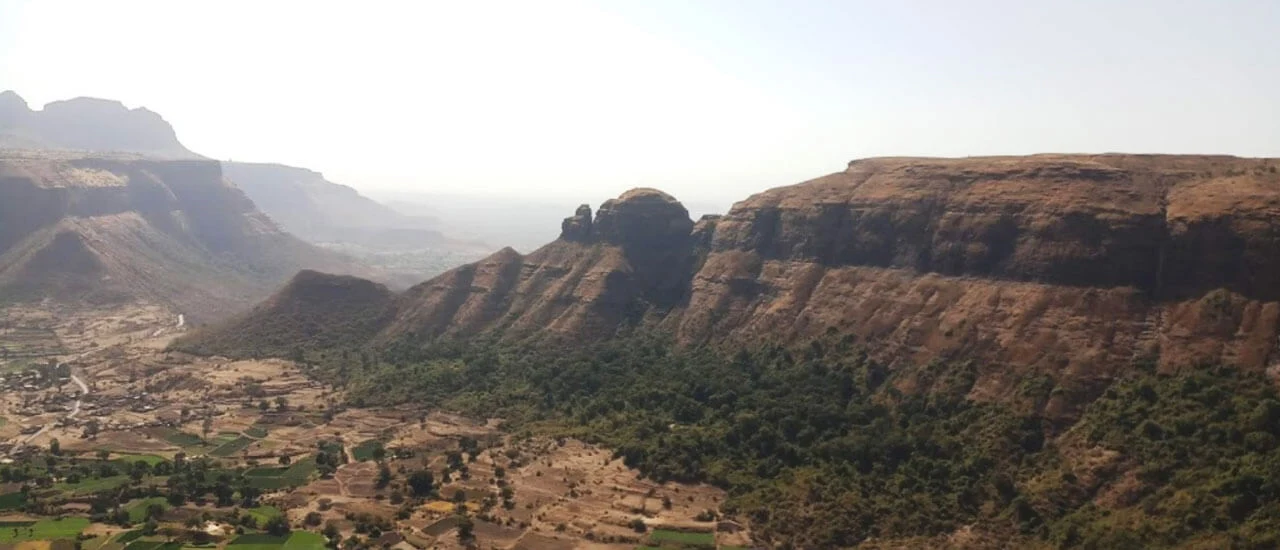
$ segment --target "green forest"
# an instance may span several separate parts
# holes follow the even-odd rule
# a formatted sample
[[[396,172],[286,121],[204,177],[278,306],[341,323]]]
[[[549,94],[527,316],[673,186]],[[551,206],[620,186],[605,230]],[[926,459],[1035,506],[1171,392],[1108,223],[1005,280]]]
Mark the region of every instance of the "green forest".
[[[1070,426],[1056,426],[1020,402],[978,403],[967,398],[978,371],[972,363],[932,364],[912,371],[924,388],[906,395],[894,384],[903,375],[873,361],[847,339],[830,338],[798,347],[769,346],[729,353],[708,349],[679,350],[661,336],[635,335],[583,346],[485,341],[392,345],[379,350],[293,351],[315,376],[347,387],[353,405],[406,403],[505,419],[517,433],[576,437],[609,446],[629,464],[655,480],[704,481],[728,489],[730,496],[719,512],[747,519],[766,541],[786,547],[852,547],[876,539],[943,536],[971,524],[1000,539],[1049,548],[1280,547],[1280,453],[1273,452],[1280,432],[1280,400],[1262,375],[1206,366],[1168,377],[1140,364],[1102,390]],[[1028,379],[1024,392],[1058,394],[1050,377]]]

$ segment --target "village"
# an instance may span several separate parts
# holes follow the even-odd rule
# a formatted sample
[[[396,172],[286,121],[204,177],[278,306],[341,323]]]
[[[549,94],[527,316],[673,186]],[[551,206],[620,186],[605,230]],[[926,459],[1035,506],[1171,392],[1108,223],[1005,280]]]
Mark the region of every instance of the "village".
[[[16,543],[37,550],[75,544],[91,550],[141,550],[191,548],[258,550],[336,547],[417,550],[455,548],[505,548],[533,550],[748,547],[750,535],[742,525],[718,517],[723,492],[711,487],[645,481],[605,449],[570,439],[516,439],[501,430],[501,419],[471,419],[412,407],[365,409],[346,406],[341,391],[307,377],[300,366],[278,359],[239,361],[166,352],[167,341],[186,329],[164,308],[139,308],[129,311],[8,313],[9,326],[41,326],[58,340],[38,343],[62,353],[0,366],[0,525],[26,525],[29,532],[0,530],[0,548]]]

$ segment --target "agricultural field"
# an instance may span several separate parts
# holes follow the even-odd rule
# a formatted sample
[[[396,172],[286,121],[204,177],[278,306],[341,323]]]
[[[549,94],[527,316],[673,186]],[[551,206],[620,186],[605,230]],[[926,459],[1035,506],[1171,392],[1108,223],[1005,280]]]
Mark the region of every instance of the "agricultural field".
[[[0,543],[41,540],[75,539],[91,523],[87,518],[74,518],[51,519],[45,519],[27,522],[21,521],[12,521],[0,522]]]
[[[650,534],[649,541],[656,546],[671,546],[701,548],[715,548],[715,535],[710,532],[690,532],[665,529],[656,529]]]
[[[237,537],[226,546],[227,550],[324,550],[326,541],[322,535],[315,533],[303,531],[296,531],[287,535],[277,536],[266,534],[248,534]]]
[[[44,323],[67,349],[60,358],[89,389],[86,395],[73,383],[30,391],[0,392],[0,416],[9,422],[0,431],[9,473],[0,482],[0,510],[24,521],[0,532],[0,544],[46,545],[16,550],[62,550],[83,532],[83,550],[321,550],[328,542],[320,532],[331,526],[343,541],[354,537],[370,547],[399,544],[427,548],[461,548],[461,515],[469,516],[475,545],[482,548],[594,548],[624,550],[650,545],[670,548],[747,543],[746,533],[712,533],[715,523],[695,521],[705,510],[718,508],[724,494],[710,487],[659,483],[642,479],[609,451],[571,439],[519,439],[500,431],[498,424],[413,408],[354,408],[344,405],[342,391],[313,381],[289,361],[202,358],[164,351],[166,340],[182,332],[159,310],[129,310],[61,324],[45,313],[31,311],[27,325]],[[642,519],[651,529],[639,534],[631,524]]]

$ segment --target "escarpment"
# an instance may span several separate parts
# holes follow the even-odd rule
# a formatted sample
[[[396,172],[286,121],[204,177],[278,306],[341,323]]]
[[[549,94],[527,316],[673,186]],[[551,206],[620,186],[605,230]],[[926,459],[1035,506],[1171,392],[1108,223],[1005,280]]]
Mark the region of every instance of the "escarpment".
[[[218,318],[267,297],[271,290],[302,268],[309,267],[333,271],[354,271],[345,258],[314,248],[285,233],[257,209],[241,191],[224,180],[218,162],[201,160],[150,160],[126,156],[94,156],[78,153],[13,151],[0,156],[0,299],[7,301],[51,298],[70,302],[137,299],[166,303],[187,313],[194,320]]]
[[[694,221],[676,200],[657,190],[637,189],[603,204],[594,215],[586,204],[563,221],[561,238],[524,257],[509,249],[421,284],[396,298],[395,313],[373,340],[384,342],[493,333],[510,336],[537,334],[583,338],[609,337],[625,327],[646,326],[671,333],[681,345],[756,345],[762,342],[788,343],[833,334],[858,341],[876,358],[896,365],[921,365],[935,360],[964,359],[980,363],[973,397],[998,397],[1032,373],[1050,374],[1066,392],[1086,392],[1134,361],[1153,361],[1165,370],[1219,361],[1259,370],[1276,364],[1280,295],[1280,161],[1211,156],[1041,155],[1037,156],[954,159],[883,158],[854,161],[842,172],[760,193],[734,205],[727,214]]]

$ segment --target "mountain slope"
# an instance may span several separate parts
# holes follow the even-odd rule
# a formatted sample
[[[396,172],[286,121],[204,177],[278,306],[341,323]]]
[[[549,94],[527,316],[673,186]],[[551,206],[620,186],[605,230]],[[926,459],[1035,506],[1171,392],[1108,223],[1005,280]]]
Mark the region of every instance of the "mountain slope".
[[[361,256],[366,263],[382,265],[399,280],[414,282],[480,256],[491,249],[476,242],[451,238],[440,233],[438,221],[426,217],[404,215],[364,196],[351,187],[330,182],[319,173],[307,169],[275,164],[224,162],[223,174],[284,230],[307,241]],[[16,92],[0,92],[0,149],[130,153],[158,159],[204,159],[181,144],[173,128],[157,114],[144,108],[128,109],[118,101],[84,97],[50,103],[40,110],[32,110]]]
[[[115,300],[134,298],[166,302],[196,318],[217,318],[259,300],[300,268],[312,267],[342,272],[355,270],[346,258],[320,250],[282,232],[238,190],[223,179],[218,162],[199,160],[148,160],[124,157],[89,156],[79,153],[10,153],[0,156],[0,297],[7,299]]]
[[[302,168],[273,164],[224,162],[224,175],[239,187],[265,212],[287,231],[311,242],[355,244],[375,248],[410,250],[435,247],[461,247],[467,244],[453,241],[434,229],[436,224],[432,219],[407,216],[362,195],[353,188],[328,181],[320,173]]]
[[[624,326],[647,324],[663,328],[684,345],[803,340],[831,332],[850,335],[881,357],[911,365],[960,356],[985,362],[974,395],[999,396],[1015,383],[1006,366],[1067,377],[1085,387],[1140,358],[1155,358],[1166,368],[1218,360],[1260,371],[1275,362],[1280,310],[1280,260],[1272,253],[1280,243],[1280,181],[1276,161],[1198,156],[1047,156],[962,159],[872,159],[852,162],[846,171],[759,194],[735,205],[728,215],[693,223],[678,202],[655,190],[637,190],[604,204],[594,218],[585,206],[564,223],[560,239],[524,257],[509,249],[416,286],[399,298],[399,315],[380,332],[377,341],[496,332],[514,337],[536,333],[576,339],[608,336]]]
[[[305,299],[315,281],[295,282],[247,317],[192,334],[175,346],[205,353],[252,354],[306,333],[310,319],[358,318],[352,329],[316,331],[296,348],[323,379],[343,386],[353,402],[407,403],[505,419],[513,429],[583,437],[602,443],[655,480],[708,481],[729,490],[719,512],[748,523],[766,548],[1270,548],[1280,542],[1276,447],[1280,418],[1276,381],[1280,309],[1280,174],[1277,160],[1178,156],[1043,156],[1015,158],[861,160],[839,173],[754,195],[723,216],[693,222],[678,201],[655,190],[636,190],[564,220],[560,238],[525,257],[508,249],[390,297],[382,292],[352,292],[343,300]],[[341,278],[309,274],[334,289],[353,285]],[[358,367],[345,359],[348,350],[360,350]]]

